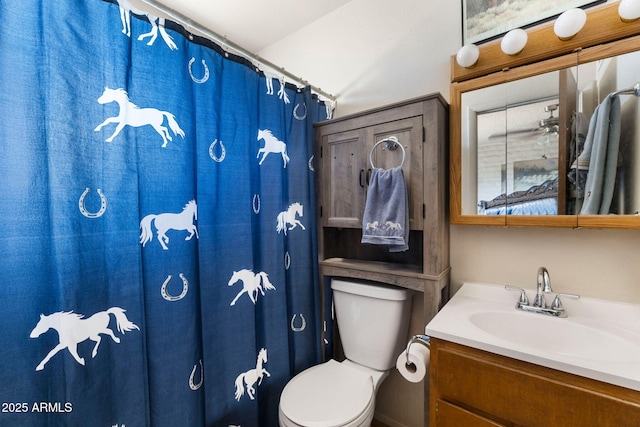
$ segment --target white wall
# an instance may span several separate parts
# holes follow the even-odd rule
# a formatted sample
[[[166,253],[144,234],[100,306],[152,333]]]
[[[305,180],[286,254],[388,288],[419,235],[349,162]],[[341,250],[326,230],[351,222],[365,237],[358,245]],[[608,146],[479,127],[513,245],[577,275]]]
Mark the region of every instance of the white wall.
[[[385,0],[354,0],[324,18],[259,53],[276,63],[286,63],[289,70],[324,88],[339,88],[333,93],[339,97],[336,116],[343,115],[435,92],[449,99],[450,57],[461,45],[461,3],[457,0],[403,0],[392,2]],[[451,226],[451,243],[452,288],[456,291],[465,280],[534,287],[537,268],[543,265],[548,268],[555,291],[640,303],[640,230],[577,230],[506,228],[467,226]]]
[[[398,1],[378,0],[352,0],[344,6],[288,37],[262,50],[259,54],[277,64],[285,64],[288,70],[338,97],[337,117],[390,103],[440,91],[448,100],[449,84],[449,58],[461,45],[460,0],[402,0]]]

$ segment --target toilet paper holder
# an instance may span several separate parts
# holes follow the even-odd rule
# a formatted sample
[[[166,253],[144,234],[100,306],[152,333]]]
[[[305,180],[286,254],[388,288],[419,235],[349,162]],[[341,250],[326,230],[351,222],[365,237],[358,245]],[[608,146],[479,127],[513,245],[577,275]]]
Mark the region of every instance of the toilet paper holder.
[[[420,344],[425,346],[430,349],[430,337],[427,335],[414,335],[409,341],[406,348],[406,365],[408,365],[412,364],[409,359],[409,354],[411,345],[414,343],[420,343]]]

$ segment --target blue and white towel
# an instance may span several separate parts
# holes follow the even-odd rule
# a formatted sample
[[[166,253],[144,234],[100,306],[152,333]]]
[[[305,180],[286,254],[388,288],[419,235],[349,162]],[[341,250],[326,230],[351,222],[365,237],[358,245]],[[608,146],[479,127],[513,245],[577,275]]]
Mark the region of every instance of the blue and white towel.
[[[386,169],[374,168],[370,180],[363,218],[363,233],[361,242],[365,243],[388,246],[390,252],[400,252],[408,250],[409,234],[409,224],[408,199],[406,185],[402,168]]]
[[[609,214],[613,197],[619,157],[620,123],[621,106],[619,96],[610,93],[596,109],[591,119],[583,151],[577,159],[578,166],[582,160],[585,164],[588,158],[588,173],[585,186],[584,202],[581,209],[581,214]]]

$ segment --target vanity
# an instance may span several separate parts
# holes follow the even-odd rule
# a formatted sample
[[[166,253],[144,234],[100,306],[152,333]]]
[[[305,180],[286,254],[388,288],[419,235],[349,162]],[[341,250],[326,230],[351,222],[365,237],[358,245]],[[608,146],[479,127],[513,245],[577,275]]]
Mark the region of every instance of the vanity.
[[[568,317],[560,318],[517,310],[518,295],[507,290],[504,286],[466,283],[426,328],[426,333],[431,336],[430,383],[430,427],[461,426],[583,426],[640,426],[640,306],[585,298],[563,301]],[[525,290],[532,300],[536,290]]]

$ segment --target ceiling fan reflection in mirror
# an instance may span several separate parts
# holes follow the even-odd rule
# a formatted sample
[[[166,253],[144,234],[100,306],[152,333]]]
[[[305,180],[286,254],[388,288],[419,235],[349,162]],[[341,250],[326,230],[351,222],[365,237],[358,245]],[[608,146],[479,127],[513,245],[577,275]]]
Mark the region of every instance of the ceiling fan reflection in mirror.
[[[544,111],[549,113],[549,117],[544,118],[538,121],[537,124],[531,127],[524,128],[508,129],[503,133],[494,133],[489,136],[489,140],[502,139],[507,138],[511,140],[526,140],[537,139],[539,144],[544,144],[549,142],[549,138],[553,136],[558,136],[559,128],[559,118],[554,116],[554,112],[559,108],[559,103],[555,103],[544,106]],[[511,121],[521,122],[525,120],[507,120]],[[510,119],[514,113],[509,112]]]

